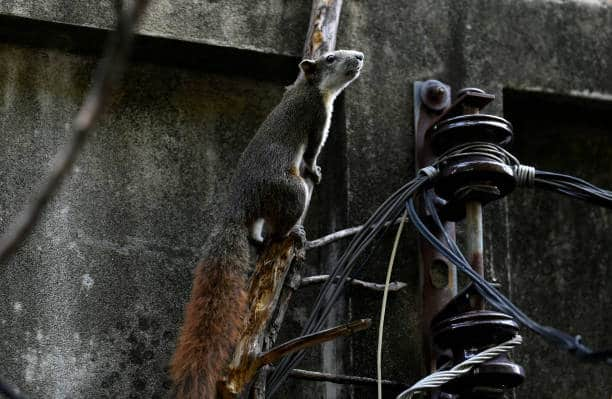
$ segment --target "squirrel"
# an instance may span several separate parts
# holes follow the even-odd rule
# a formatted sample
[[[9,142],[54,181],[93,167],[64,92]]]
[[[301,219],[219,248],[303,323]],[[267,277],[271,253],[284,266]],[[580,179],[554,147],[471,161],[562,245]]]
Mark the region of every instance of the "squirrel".
[[[186,305],[184,320],[170,367],[176,397],[180,399],[215,399],[217,395],[217,384],[227,364],[241,333],[248,308],[247,292],[252,268],[250,258],[251,250],[270,240],[281,240],[293,234],[303,244],[306,240],[302,220],[311,196],[312,185],[306,179],[318,184],[321,179],[321,170],[316,161],[328,135],[334,100],[341,91],[358,77],[365,57],[360,51],[340,50],[327,53],[317,59],[303,59],[299,65],[301,71],[295,82],[287,88],[280,102],[266,118],[240,157],[228,190],[227,202],[220,206],[219,218],[205,244],[206,254],[196,268],[190,300]]]

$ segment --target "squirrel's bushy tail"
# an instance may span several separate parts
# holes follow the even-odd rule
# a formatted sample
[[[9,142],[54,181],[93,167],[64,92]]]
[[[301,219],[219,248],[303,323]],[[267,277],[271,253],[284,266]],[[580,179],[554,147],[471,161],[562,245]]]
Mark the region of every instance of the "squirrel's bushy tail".
[[[184,321],[171,363],[171,376],[174,382],[177,399],[216,399],[216,385],[223,370],[228,363],[243,326],[243,318],[247,311],[247,292],[249,260],[249,252],[246,228],[239,224],[224,225],[224,230],[211,236],[207,255],[201,260],[196,269],[190,300],[186,306]]]

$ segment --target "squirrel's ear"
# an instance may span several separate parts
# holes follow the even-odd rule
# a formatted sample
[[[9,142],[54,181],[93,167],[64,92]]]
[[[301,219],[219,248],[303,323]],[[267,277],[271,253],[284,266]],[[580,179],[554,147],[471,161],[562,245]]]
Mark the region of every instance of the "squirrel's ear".
[[[300,62],[299,66],[306,76],[309,76],[313,74],[316,68],[316,62],[313,60],[309,59],[305,59]]]

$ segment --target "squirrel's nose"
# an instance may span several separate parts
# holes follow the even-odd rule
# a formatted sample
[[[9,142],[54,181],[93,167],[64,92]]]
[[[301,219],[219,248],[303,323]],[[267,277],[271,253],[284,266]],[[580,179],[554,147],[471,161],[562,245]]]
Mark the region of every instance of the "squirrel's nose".
[[[357,54],[356,52],[355,58],[360,61],[363,61],[364,57],[364,54],[360,52],[358,52]]]

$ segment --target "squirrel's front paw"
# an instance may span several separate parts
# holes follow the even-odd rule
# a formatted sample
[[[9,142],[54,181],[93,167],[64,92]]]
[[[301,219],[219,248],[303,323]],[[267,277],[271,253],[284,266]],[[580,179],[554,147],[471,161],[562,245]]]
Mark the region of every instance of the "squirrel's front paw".
[[[315,184],[319,184],[322,180],[322,176],[321,167],[317,165],[312,168],[310,168],[310,167],[306,169],[308,173],[307,173],[309,177],[313,180]]]
[[[294,237],[295,238],[303,244],[306,242],[306,234],[304,226],[300,224],[296,224],[290,231],[289,235]]]
[[[296,249],[298,250],[296,256],[304,261],[305,255],[305,246],[307,241],[304,227],[300,223],[292,228],[289,234],[294,240]]]

